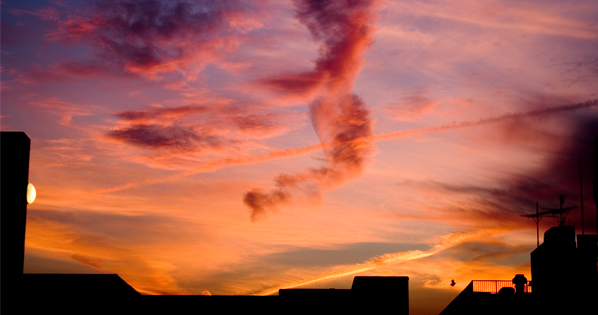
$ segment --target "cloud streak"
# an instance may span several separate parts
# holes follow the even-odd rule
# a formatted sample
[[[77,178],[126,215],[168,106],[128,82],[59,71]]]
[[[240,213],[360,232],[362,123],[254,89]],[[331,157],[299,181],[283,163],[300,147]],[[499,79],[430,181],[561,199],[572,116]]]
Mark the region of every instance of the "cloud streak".
[[[524,118],[548,116],[590,108],[598,105],[598,100],[591,100],[586,102],[551,107],[529,111],[512,113],[471,121],[452,122],[447,124],[415,129],[402,130],[390,133],[381,133],[354,139],[347,144],[356,146],[355,150],[361,146],[366,152],[371,149],[369,146],[371,142],[386,141],[433,133],[444,132],[456,129],[466,128],[511,121]],[[281,159],[290,158],[312,153],[322,151],[322,143],[304,147],[282,149],[271,149],[268,153],[246,156],[230,157],[215,159],[201,163],[193,168],[167,178],[154,179],[138,182],[132,182],[110,188],[96,189],[93,193],[108,193],[136,187],[151,185],[159,183],[174,181],[183,177],[237,165],[249,165]],[[320,168],[293,175],[281,175],[275,179],[275,183],[278,188],[271,191],[269,195],[256,189],[246,194],[244,198],[251,198],[244,203],[254,203],[256,207],[263,207],[256,212],[256,220],[266,211],[271,210],[276,206],[289,201],[288,186],[294,186],[298,192],[302,189],[312,198],[319,198],[321,191],[311,188],[321,188],[320,182],[324,182],[326,168]],[[352,149],[350,148],[345,151],[341,150],[337,151],[339,155],[345,154],[354,159],[363,155],[352,155]],[[329,184],[333,183],[333,176],[327,178]],[[357,168],[353,174],[357,175],[361,169]],[[130,116],[137,116],[138,114],[126,114]],[[147,114],[139,114],[141,117]]]
[[[549,107],[523,112],[508,113],[503,115],[488,118],[484,118],[474,121],[470,121],[452,122],[447,124],[417,129],[412,129],[399,131],[383,134],[378,134],[373,136],[377,141],[394,139],[437,132],[442,132],[457,129],[479,126],[527,118],[538,117],[562,113],[591,108],[598,105],[598,99],[584,102],[558,106]]]
[[[293,200],[295,195],[301,195],[309,200],[318,200],[325,189],[337,186],[361,173],[365,161],[372,151],[372,146],[367,137],[372,134],[372,123],[369,110],[358,96],[352,94],[352,86],[361,66],[361,55],[372,41],[373,32],[371,26],[374,1],[322,1],[318,2],[295,0],[297,19],[306,26],[316,40],[321,41],[320,55],[316,62],[313,71],[301,74],[294,74],[263,81],[264,86],[274,87],[290,94],[305,94],[316,88],[322,88],[318,96],[309,106],[312,124],[319,137],[326,156],[327,166],[292,175],[282,174],[275,179],[276,189],[266,193],[256,189],[246,193],[243,200],[251,210],[251,220],[255,221],[276,210],[278,206]]]
[[[278,111],[264,110],[251,104],[214,100],[212,104],[200,105],[188,105],[169,107],[150,107],[140,110],[131,110],[115,113],[120,125],[105,134],[108,138],[149,150],[150,154],[157,154],[163,156],[181,153],[212,153],[219,151],[242,149],[256,139],[263,139],[281,135],[302,125],[300,121],[303,116]]]
[[[148,254],[140,244],[151,244],[153,249],[160,248],[162,252],[166,251],[170,246],[172,239],[182,240],[187,237],[190,229],[188,225],[181,221],[172,217],[147,214],[135,215],[108,214],[92,211],[85,211],[67,212],[48,210],[37,210],[28,212],[27,248],[38,249],[56,253],[106,273],[117,273],[138,290],[147,294],[188,294],[170,274],[172,267],[161,256]],[[131,233],[130,229],[133,224],[136,228],[136,233]]]
[[[275,181],[278,188],[268,193],[264,193],[258,190],[251,191],[245,195],[244,202],[252,208],[251,219],[255,221],[261,217],[269,211],[275,211],[278,205],[289,202],[292,197],[292,190],[303,192],[308,191],[307,196],[317,200],[321,195],[322,187],[330,187],[323,178],[316,174],[327,174],[324,168],[319,171],[315,170],[294,176],[279,176]],[[552,115],[590,108],[598,105],[598,100],[591,100],[585,102],[537,109],[525,112],[509,113],[503,115],[471,121],[454,122],[447,124],[417,129],[398,131],[391,133],[366,136],[371,139],[354,138],[351,140],[361,142],[357,147],[367,148],[372,141],[381,141],[452,130],[457,129],[480,126],[522,119]],[[342,165],[347,167],[347,173],[338,175],[339,183],[344,179],[343,175],[360,174],[362,162],[362,154],[353,154],[352,147],[344,152],[355,159],[352,164],[358,166],[353,173],[349,171],[351,163],[345,164],[340,160],[330,159],[333,165]],[[369,149],[363,149],[367,153]]]
[[[276,293],[281,289],[298,287],[322,281],[351,275],[375,269],[383,266],[405,262],[425,258],[437,254],[442,251],[470,241],[482,239],[490,236],[499,234],[504,232],[504,230],[482,230],[475,232],[467,232],[444,235],[437,244],[430,249],[425,251],[419,250],[413,250],[386,254],[374,257],[365,262],[344,268],[340,270],[324,274],[308,279],[282,285],[267,289],[256,295],[271,295]]]
[[[108,135],[113,138],[144,147],[156,149],[165,148],[174,149],[178,151],[185,151],[200,147],[216,147],[220,144],[218,138],[211,136],[203,136],[186,126],[176,125],[169,126],[151,125],[142,125],[136,125],[123,129],[111,131]]]

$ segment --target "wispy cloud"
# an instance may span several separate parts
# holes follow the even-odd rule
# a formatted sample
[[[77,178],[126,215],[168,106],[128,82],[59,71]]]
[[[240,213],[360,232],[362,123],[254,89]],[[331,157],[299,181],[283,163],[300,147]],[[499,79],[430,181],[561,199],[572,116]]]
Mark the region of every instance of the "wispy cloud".
[[[568,6],[564,4],[556,4],[546,7],[533,1],[521,2],[516,5],[506,5],[500,1],[484,1],[483,3],[475,1],[466,1],[467,5],[463,3],[458,4],[444,1],[433,1],[426,3],[393,3],[388,6],[393,10],[405,13],[428,16],[461,22],[483,27],[522,31],[539,34],[576,37],[590,39],[598,37],[592,29],[591,24],[579,19],[583,5],[575,6]],[[543,6],[544,10],[538,10],[539,6]],[[587,16],[588,21],[591,16]]]
[[[105,110],[100,106],[95,105],[77,104],[64,101],[54,97],[50,97],[45,99],[31,102],[31,104],[47,110],[49,114],[61,116],[58,125],[71,126],[71,124],[73,117],[82,116],[89,116],[104,112]]]
[[[269,295],[277,293],[279,289],[292,288],[310,284],[321,281],[347,276],[364,272],[377,268],[393,264],[397,264],[413,260],[421,259],[427,257],[437,254],[442,251],[466,242],[493,235],[499,234],[505,232],[502,230],[482,230],[484,231],[457,233],[446,235],[440,238],[440,241],[429,250],[414,250],[402,252],[390,253],[374,257],[368,261],[341,269],[333,272],[328,273],[312,278],[282,285],[267,289],[256,295]]]
[[[154,248],[167,248],[163,243],[167,239],[183,238],[185,225],[177,220],[170,217],[151,215],[126,215],[106,214],[90,211],[66,212],[47,210],[40,211],[28,211],[28,224],[27,247],[54,252],[104,272],[117,273],[138,290],[145,293],[154,294],[183,294],[187,293],[170,274],[174,267],[157,256],[137,251],[150,243]],[[131,225],[136,226],[136,232],[132,234],[130,230]],[[165,233],[171,234],[166,237]]]
[[[395,119],[402,121],[411,121],[419,119],[423,115],[432,111],[439,102],[426,96],[426,89],[419,89],[401,98],[399,102],[394,102],[387,105],[386,110],[392,114]]]
[[[556,114],[569,112],[577,110],[590,108],[598,105],[598,100],[591,100],[585,102],[558,106],[546,107],[524,112],[509,113],[498,116],[488,118],[484,118],[474,121],[468,121],[454,122],[442,125],[434,126],[418,129],[413,129],[382,134],[378,134],[374,136],[376,140],[386,140],[399,138],[417,135],[463,128],[479,126],[496,123],[534,117],[538,117],[546,115]]]
[[[296,115],[275,110],[262,109],[258,106],[227,101],[223,103],[216,102],[212,104],[200,105],[188,105],[168,107],[150,107],[140,110],[129,110],[116,113],[115,117],[119,118],[118,125],[106,133],[107,138],[145,149],[145,155],[164,158],[170,155],[190,154],[196,154],[198,159],[204,161],[220,151],[220,155],[232,152],[245,154],[255,140],[279,136],[304,125],[304,115]]]
[[[263,207],[256,213],[261,215],[263,211],[273,210],[280,203],[289,202],[290,194],[287,189],[296,189],[296,193],[303,196],[318,199],[321,195],[322,186],[325,182],[333,187],[337,180],[341,179],[332,171],[326,176],[326,168],[308,170],[308,172],[288,175],[283,173],[275,181],[278,188],[268,194],[255,189],[244,197],[250,199],[245,203],[255,203],[255,207]],[[231,157],[226,157],[199,163],[194,167],[185,171],[167,178],[154,179],[138,182],[136,181],[110,188],[96,190],[95,193],[104,193],[113,192],[134,187],[149,185],[176,180],[183,177],[237,165],[247,165],[300,156],[316,152],[323,151],[322,143],[298,148],[276,149],[270,149],[268,153]],[[598,105],[597,100],[582,103],[558,106],[524,112],[511,113],[472,121],[451,122],[447,124],[423,128],[402,130],[386,134],[382,133],[365,136],[373,141],[385,141],[441,132],[446,132],[451,130],[514,121],[528,117],[536,117],[556,115],[563,113],[585,109]],[[140,116],[146,117],[146,114],[126,114],[125,116],[135,117]],[[346,157],[353,159],[362,157],[359,155],[348,154]],[[354,140],[361,141],[362,136],[358,136]],[[351,142],[346,145],[358,144],[360,142]],[[357,168],[354,175],[358,174],[361,169]],[[344,154],[342,150],[337,150],[338,154]],[[369,148],[369,140],[365,144],[368,144],[365,148]]]

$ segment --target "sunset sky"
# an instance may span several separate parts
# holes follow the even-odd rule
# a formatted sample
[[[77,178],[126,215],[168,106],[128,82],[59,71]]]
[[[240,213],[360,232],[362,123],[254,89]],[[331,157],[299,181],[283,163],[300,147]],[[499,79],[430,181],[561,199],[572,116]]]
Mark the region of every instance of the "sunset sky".
[[[559,194],[565,195],[565,206],[581,204],[579,162],[581,158],[586,233],[596,233],[596,208],[592,198],[594,140],[598,135],[598,2],[594,0],[338,1],[235,1],[181,0],[35,1],[1,0],[1,130],[25,132],[31,139],[30,182],[37,186],[38,200],[28,207],[24,268],[27,273],[117,273],[137,290],[147,294],[272,294],[285,287],[350,288],[354,275],[409,276],[411,314],[438,314],[472,279],[512,279],[517,272],[531,279],[529,254],[536,246],[535,222],[520,216],[540,208],[559,208]],[[569,213],[568,221],[581,233],[580,207]],[[557,221],[544,217],[540,229],[541,234]]]

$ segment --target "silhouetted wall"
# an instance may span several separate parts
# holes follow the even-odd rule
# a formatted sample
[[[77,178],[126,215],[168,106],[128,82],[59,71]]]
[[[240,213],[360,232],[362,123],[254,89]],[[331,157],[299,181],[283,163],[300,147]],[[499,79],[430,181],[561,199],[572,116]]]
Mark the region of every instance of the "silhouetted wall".
[[[358,276],[354,278],[351,290],[355,296],[359,296],[363,303],[363,308],[382,311],[390,307],[394,314],[409,314],[409,300],[408,277],[376,277]],[[380,309],[381,305],[387,305]]]
[[[343,289],[279,289],[280,303],[293,309],[299,312],[303,312],[323,314],[367,314],[376,313],[409,314],[409,308],[408,277],[385,277],[359,276],[354,278],[351,290]]]
[[[544,242],[531,253],[532,293],[539,295],[559,295],[563,293],[569,292],[574,289],[575,283],[574,266],[575,268],[575,252],[576,248],[575,241],[575,231],[573,226],[561,226],[550,228],[544,235]]]
[[[0,201],[1,250],[0,259],[1,281],[2,307],[5,308],[7,303],[13,301],[20,287],[23,271],[25,230],[26,220],[27,202],[26,198],[28,181],[30,140],[23,132],[0,132],[0,168],[1,186]]]

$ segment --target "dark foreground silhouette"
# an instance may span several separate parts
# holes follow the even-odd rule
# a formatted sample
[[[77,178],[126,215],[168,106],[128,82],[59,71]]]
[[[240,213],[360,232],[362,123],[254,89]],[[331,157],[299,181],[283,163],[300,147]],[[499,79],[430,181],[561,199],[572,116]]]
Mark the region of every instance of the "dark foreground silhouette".
[[[576,246],[573,226],[563,226],[553,227],[544,233],[544,242],[531,253],[531,269],[533,282],[528,282],[524,275],[517,275],[511,281],[499,280],[474,280],[442,311],[441,315],[462,314],[597,314],[598,290],[597,256],[596,235],[578,235],[578,241]]]
[[[511,281],[499,280],[474,280],[442,311],[440,315],[495,314],[598,314],[598,240],[597,235],[582,234],[577,236],[577,244],[575,238],[575,228],[565,224],[566,212],[575,207],[563,207],[563,196],[560,197],[560,209],[550,209],[541,213],[536,210],[536,214],[523,215],[534,219],[537,227],[541,215],[548,215],[558,219],[559,225],[551,228],[544,233],[544,242],[540,245],[538,236],[538,246],[531,254],[531,271],[533,281],[528,282],[524,275],[517,275]],[[593,195],[594,202],[598,205],[598,137],[595,141]],[[598,229],[598,212],[596,225]]]

